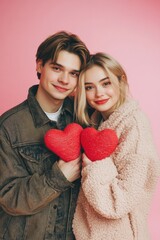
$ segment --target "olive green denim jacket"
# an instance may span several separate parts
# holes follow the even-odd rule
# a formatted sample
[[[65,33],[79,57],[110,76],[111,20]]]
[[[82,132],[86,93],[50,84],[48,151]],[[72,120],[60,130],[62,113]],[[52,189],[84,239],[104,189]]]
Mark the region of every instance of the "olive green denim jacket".
[[[56,164],[58,157],[45,147],[43,138],[46,131],[52,128],[64,129],[66,125],[73,121],[73,101],[69,98],[65,99],[60,117],[57,123],[49,120],[39,105],[35,97],[37,86],[33,86],[29,91],[28,98],[24,102],[5,113],[0,118],[0,239],[11,240],[47,240],[51,239],[55,240],[73,240],[74,238],[72,231],[72,221],[79,189],[79,181],[71,183],[67,180]]]

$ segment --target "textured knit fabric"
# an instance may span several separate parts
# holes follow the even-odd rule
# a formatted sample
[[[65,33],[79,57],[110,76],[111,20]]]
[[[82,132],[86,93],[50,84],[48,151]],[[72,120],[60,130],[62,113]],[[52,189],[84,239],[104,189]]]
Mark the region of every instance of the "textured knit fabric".
[[[128,100],[105,121],[100,125],[99,130],[110,128],[115,130],[119,139],[119,144],[115,151],[111,156],[100,161],[93,162],[82,169],[82,185],[73,222],[73,230],[77,240],[146,240],[150,239],[147,224],[147,218],[152,195],[158,178],[160,173],[160,162],[153,143],[152,136],[149,123],[144,113],[139,108],[137,103],[132,100]]]

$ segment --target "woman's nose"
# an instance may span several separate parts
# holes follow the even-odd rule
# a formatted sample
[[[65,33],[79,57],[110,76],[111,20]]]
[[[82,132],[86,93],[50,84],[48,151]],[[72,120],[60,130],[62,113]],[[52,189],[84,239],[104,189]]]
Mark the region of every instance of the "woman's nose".
[[[103,95],[103,92],[101,88],[97,87],[96,90],[96,96],[99,97]]]

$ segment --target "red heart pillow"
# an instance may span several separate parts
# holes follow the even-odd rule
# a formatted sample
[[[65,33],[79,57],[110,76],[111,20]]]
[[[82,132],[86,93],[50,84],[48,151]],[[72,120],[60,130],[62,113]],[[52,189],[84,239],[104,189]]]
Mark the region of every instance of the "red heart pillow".
[[[68,125],[67,126],[64,130],[52,129],[48,130],[44,137],[44,141],[47,147],[56,154],[62,159],[67,162],[76,159],[80,154],[81,147],[80,140],[80,135],[83,129],[79,124],[75,123],[72,123]]]
[[[81,143],[86,155],[89,159],[93,161],[100,160],[106,157],[110,156],[110,154],[112,154],[116,147],[118,143],[118,138],[114,130],[110,129],[105,129],[101,131],[99,131],[91,127],[87,127],[89,128],[84,129],[81,134]]]

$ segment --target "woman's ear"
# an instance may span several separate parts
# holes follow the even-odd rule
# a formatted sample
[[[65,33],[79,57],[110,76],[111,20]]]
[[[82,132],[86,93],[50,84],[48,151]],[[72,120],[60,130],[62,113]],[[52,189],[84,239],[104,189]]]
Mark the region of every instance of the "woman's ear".
[[[121,77],[121,78],[124,82],[126,79],[124,73]]]

